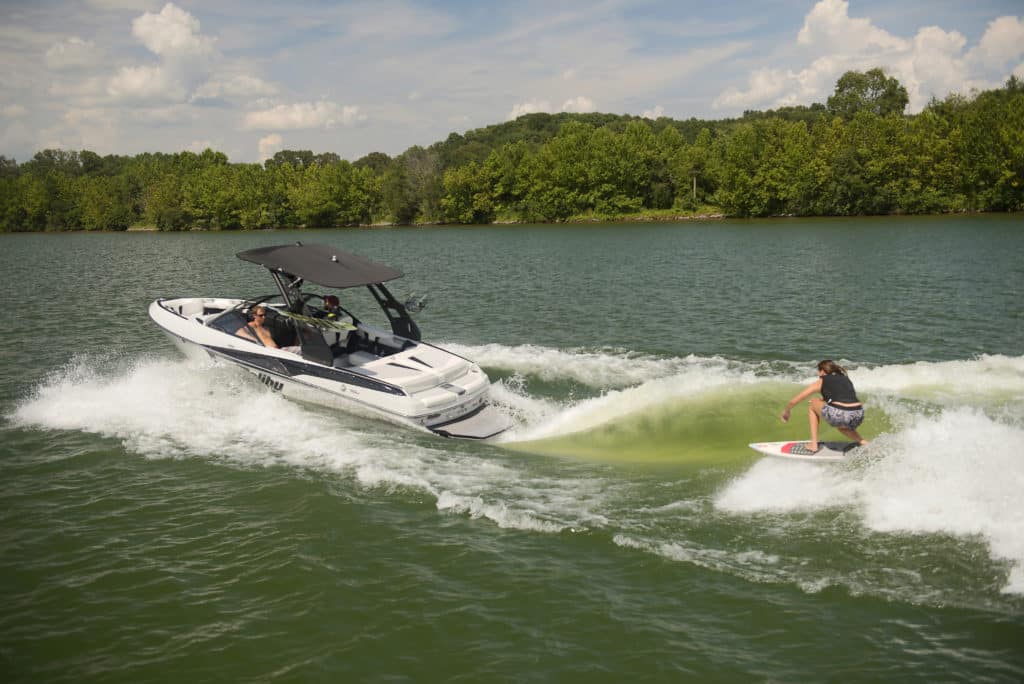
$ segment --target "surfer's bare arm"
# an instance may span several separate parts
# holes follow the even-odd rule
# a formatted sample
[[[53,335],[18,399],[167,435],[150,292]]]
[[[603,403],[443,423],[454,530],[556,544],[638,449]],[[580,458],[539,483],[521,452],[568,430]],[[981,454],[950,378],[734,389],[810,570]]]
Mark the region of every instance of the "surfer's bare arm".
[[[811,383],[795,396],[788,402],[785,409],[781,415],[781,419],[784,423],[789,421],[791,408],[816,392],[820,392],[822,382],[820,378]]]

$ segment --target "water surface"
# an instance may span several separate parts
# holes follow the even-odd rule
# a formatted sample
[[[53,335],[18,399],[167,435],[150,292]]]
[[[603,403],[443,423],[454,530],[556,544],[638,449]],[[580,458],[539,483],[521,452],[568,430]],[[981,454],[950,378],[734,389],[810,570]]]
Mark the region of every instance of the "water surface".
[[[0,669],[6,681],[678,681],[1021,681],[1024,669],[1024,237],[1020,216],[527,226],[240,233],[3,235],[6,326],[0,354]],[[516,427],[498,443],[459,442],[285,400],[236,369],[186,362],[148,320],[145,307],[157,296],[270,294],[273,284],[261,269],[233,257],[239,250],[297,240],[332,244],[403,269],[395,294],[429,294],[428,308],[417,317],[426,337],[480,362],[495,382],[494,397]],[[864,433],[874,441],[848,464],[785,463],[758,457],[746,443],[806,436],[802,414],[784,426],[776,416],[824,356],[844,362],[869,408]]]

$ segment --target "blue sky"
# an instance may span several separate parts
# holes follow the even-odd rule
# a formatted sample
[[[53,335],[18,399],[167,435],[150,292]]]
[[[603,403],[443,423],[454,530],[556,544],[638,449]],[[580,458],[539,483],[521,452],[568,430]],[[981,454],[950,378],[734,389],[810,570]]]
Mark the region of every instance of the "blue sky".
[[[842,72],[882,67],[909,88],[911,112],[919,111],[932,96],[996,87],[1014,73],[1024,79],[1024,4],[1021,0],[777,1],[716,2],[619,0],[522,2],[382,0],[360,2],[231,0],[37,0],[0,3],[0,154],[24,161],[43,148],[89,149],[101,154],[217,149],[236,162],[258,161],[281,149],[309,149],[353,160],[377,150],[394,156],[414,144],[425,146],[459,132],[505,121],[525,112],[593,111],[679,118],[725,118],[756,109],[826,101]]]

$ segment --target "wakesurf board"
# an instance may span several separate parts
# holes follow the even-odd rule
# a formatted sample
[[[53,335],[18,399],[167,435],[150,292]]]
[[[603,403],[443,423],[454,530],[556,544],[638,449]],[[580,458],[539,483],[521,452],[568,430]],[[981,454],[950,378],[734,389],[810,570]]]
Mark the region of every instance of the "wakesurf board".
[[[841,461],[849,457],[852,451],[859,445],[855,442],[845,442],[825,441],[819,442],[820,449],[816,452],[811,452],[806,448],[807,440],[800,441],[752,443],[748,446],[764,455],[794,460],[819,461],[827,462],[832,461]]]

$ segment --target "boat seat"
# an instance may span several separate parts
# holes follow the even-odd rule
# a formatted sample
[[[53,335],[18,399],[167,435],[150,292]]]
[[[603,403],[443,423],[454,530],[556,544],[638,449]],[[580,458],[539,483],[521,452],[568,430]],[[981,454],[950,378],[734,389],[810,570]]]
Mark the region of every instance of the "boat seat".
[[[360,366],[377,360],[380,358],[366,351],[358,351],[347,355],[347,361],[348,365]]]
[[[401,350],[405,348],[405,341],[391,333],[380,333],[366,332],[368,342],[372,344],[377,344],[383,347],[395,350]]]
[[[185,318],[189,318],[195,315],[202,315],[204,312],[204,304],[202,299],[188,301],[176,307],[177,313]]]

